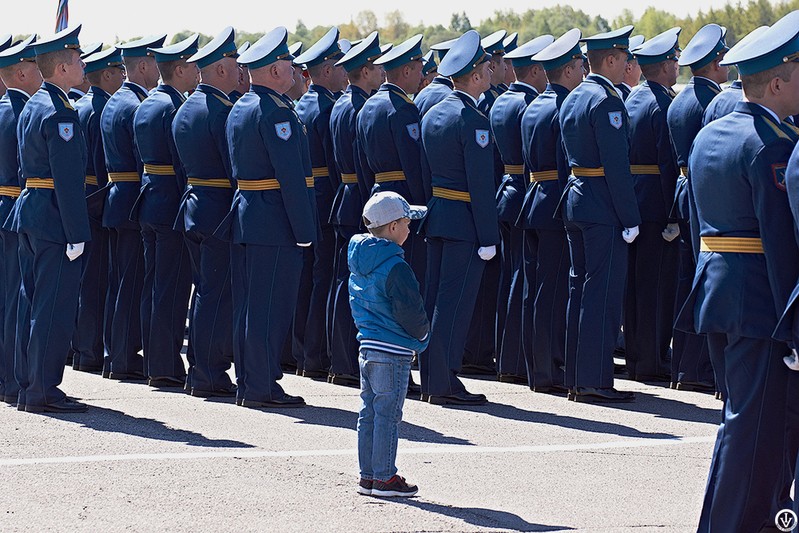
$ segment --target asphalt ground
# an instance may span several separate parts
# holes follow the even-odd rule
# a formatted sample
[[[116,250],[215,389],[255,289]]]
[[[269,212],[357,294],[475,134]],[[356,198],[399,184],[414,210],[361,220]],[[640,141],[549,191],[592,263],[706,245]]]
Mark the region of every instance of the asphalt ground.
[[[66,369],[62,390],[90,404],[88,413],[66,415],[30,414],[0,403],[0,472],[5,490],[0,491],[0,531],[232,531],[323,532],[498,531],[660,532],[695,531],[721,405],[713,396],[618,380],[616,388],[636,391],[635,403],[611,405],[578,404],[557,396],[534,393],[525,386],[466,378],[468,390],[486,394],[490,403],[481,407],[451,408],[407,400],[400,432],[398,464],[400,474],[419,486],[419,495],[410,499],[380,499],[356,494],[358,471],[355,430],[359,403],[358,390],[290,375],[280,381],[289,394],[302,394],[309,406],[298,409],[254,410],[236,406],[232,399],[198,399],[178,389],[155,390],[141,383],[124,383]]]

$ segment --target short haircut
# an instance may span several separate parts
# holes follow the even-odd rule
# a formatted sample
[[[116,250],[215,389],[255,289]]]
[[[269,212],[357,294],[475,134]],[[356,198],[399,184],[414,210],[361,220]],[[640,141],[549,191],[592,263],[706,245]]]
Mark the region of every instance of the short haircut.
[[[107,69],[100,69],[102,70],[92,72],[85,75],[91,85],[95,86],[99,86],[101,82],[103,72]]]
[[[316,65],[307,67],[307,71],[311,77],[318,77],[326,66],[330,65],[332,68],[339,59],[328,59]]]
[[[548,70],[546,72],[547,78],[551,81],[555,81],[560,80],[564,73],[566,68],[570,66],[575,69],[579,68],[577,63],[581,58],[578,57],[573,59],[566,63],[554,69]]]
[[[526,77],[530,75],[530,73],[535,65],[527,65],[523,66],[513,66],[513,69],[516,75],[517,79],[521,79]]]
[[[723,56],[719,55],[717,57],[705,65],[700,68],[695,69],[691,66],[691,71],[693,75],[696,75],[705,77],[714,69],[714,64],[721,61]]]
[[[653,76],[656,76],[662,67],[662,62],[656,62],[658,63],[646,64],[640,66],[643,76],[648,79]]]
[[[363,69],[366,68],[370,70],[375,68],[374,64],[371,61],[353,70],[348,72],[347,75],[348,79],[354,82],[359,82],[363,77]]]
[[[752,96],[756,98],[762,98],[765,94],[766,86],[775,78],[779,78],[783,81],[790,82],[797,65],[796,63],[784,63],[774,67],[757,73],[746,75],[741,75],[741,79],[744,92],[747,96]]]
[[[63,63],[70,64],[70,65],[78,58],[79,54],[73,53],[74,49],[63,49],[36,56],[36,62],[43,78],[51,78],[55,73],[56,66]]]
[[[586,53],[589,59],[590,64],[596,66],[600,65],[604,62],[607,57],[611,56],[619,56],[623,54],[626,59],[627,55],[627,51],[622,49],[609,48],[609,49],[592,50],[588,50]]]
[[[362,216],[364,226],[366,227],[370,234],[375,236],[380,237],[385,233],[389,225],[395,221],[393,221],[388,223],[374,228],[368,228],[368,225],[372,223],[364,216]]]
[[[162,80],[166,83],[170,82],[174,76],[175,70],[180,66],[185,66],[187,63],[185,59],[173,60],[175,61],[161,62],[157,63],[157,67],[161,76]]]

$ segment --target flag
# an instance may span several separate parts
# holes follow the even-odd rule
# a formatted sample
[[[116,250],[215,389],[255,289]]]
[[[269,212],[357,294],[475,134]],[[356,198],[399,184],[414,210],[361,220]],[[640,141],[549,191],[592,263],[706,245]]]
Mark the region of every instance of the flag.
[[[58,4],[56,18],[56,33],[68,27],[68,0],[58,0]]]

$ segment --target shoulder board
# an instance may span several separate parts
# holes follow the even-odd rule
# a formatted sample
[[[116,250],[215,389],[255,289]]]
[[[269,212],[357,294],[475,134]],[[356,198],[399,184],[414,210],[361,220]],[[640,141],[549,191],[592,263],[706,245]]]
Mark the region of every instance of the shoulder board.
[[[770,127],[771,130],[780,138],[792,141],[787,133],[781,129],[770,120],[762,115],[760,117],[763,122]]]
[[[794,134],[799,135],[799,127],[796,126],[786,121],[783,121],[782,125],[788,129],[788,130],[793,132]]]
[[[391,91],[391,94],[393,94],[399,97],[405,101],[410,104],[413,104],[413,101],[405,94],[393,91]]]
[[[222,97],[216,94],[213,95],[224,105],[228,107],[232,107],[233,103],[229,100]]]
[[[274,103],[279,107],[284,108],[288,108],[288,107],[284,101],[277,96],[270,94],[270,96]]]
[[[58,96],[60,100],[63,104],[65,108],[69,109],[74,111],[74,108],[69,101],[59,94]]]
[[[617,98],[621,99],[620,98],[620,97],[616,90],[608,87],[604,85],[600,84],[603,88],[604,87],[609,96]]]

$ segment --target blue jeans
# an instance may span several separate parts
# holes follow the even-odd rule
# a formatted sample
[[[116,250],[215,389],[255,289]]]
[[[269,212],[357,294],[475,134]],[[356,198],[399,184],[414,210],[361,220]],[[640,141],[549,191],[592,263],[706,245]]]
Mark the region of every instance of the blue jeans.
[[[361,478],[387,481],[397,473],[396,462],[398,439],[398,429],[402,416],[402,410],[406,394],[412,357],[398,355],[372,350],[361,350],[359,356],[362,406],[359,415],[357,426],[360,473]]]

